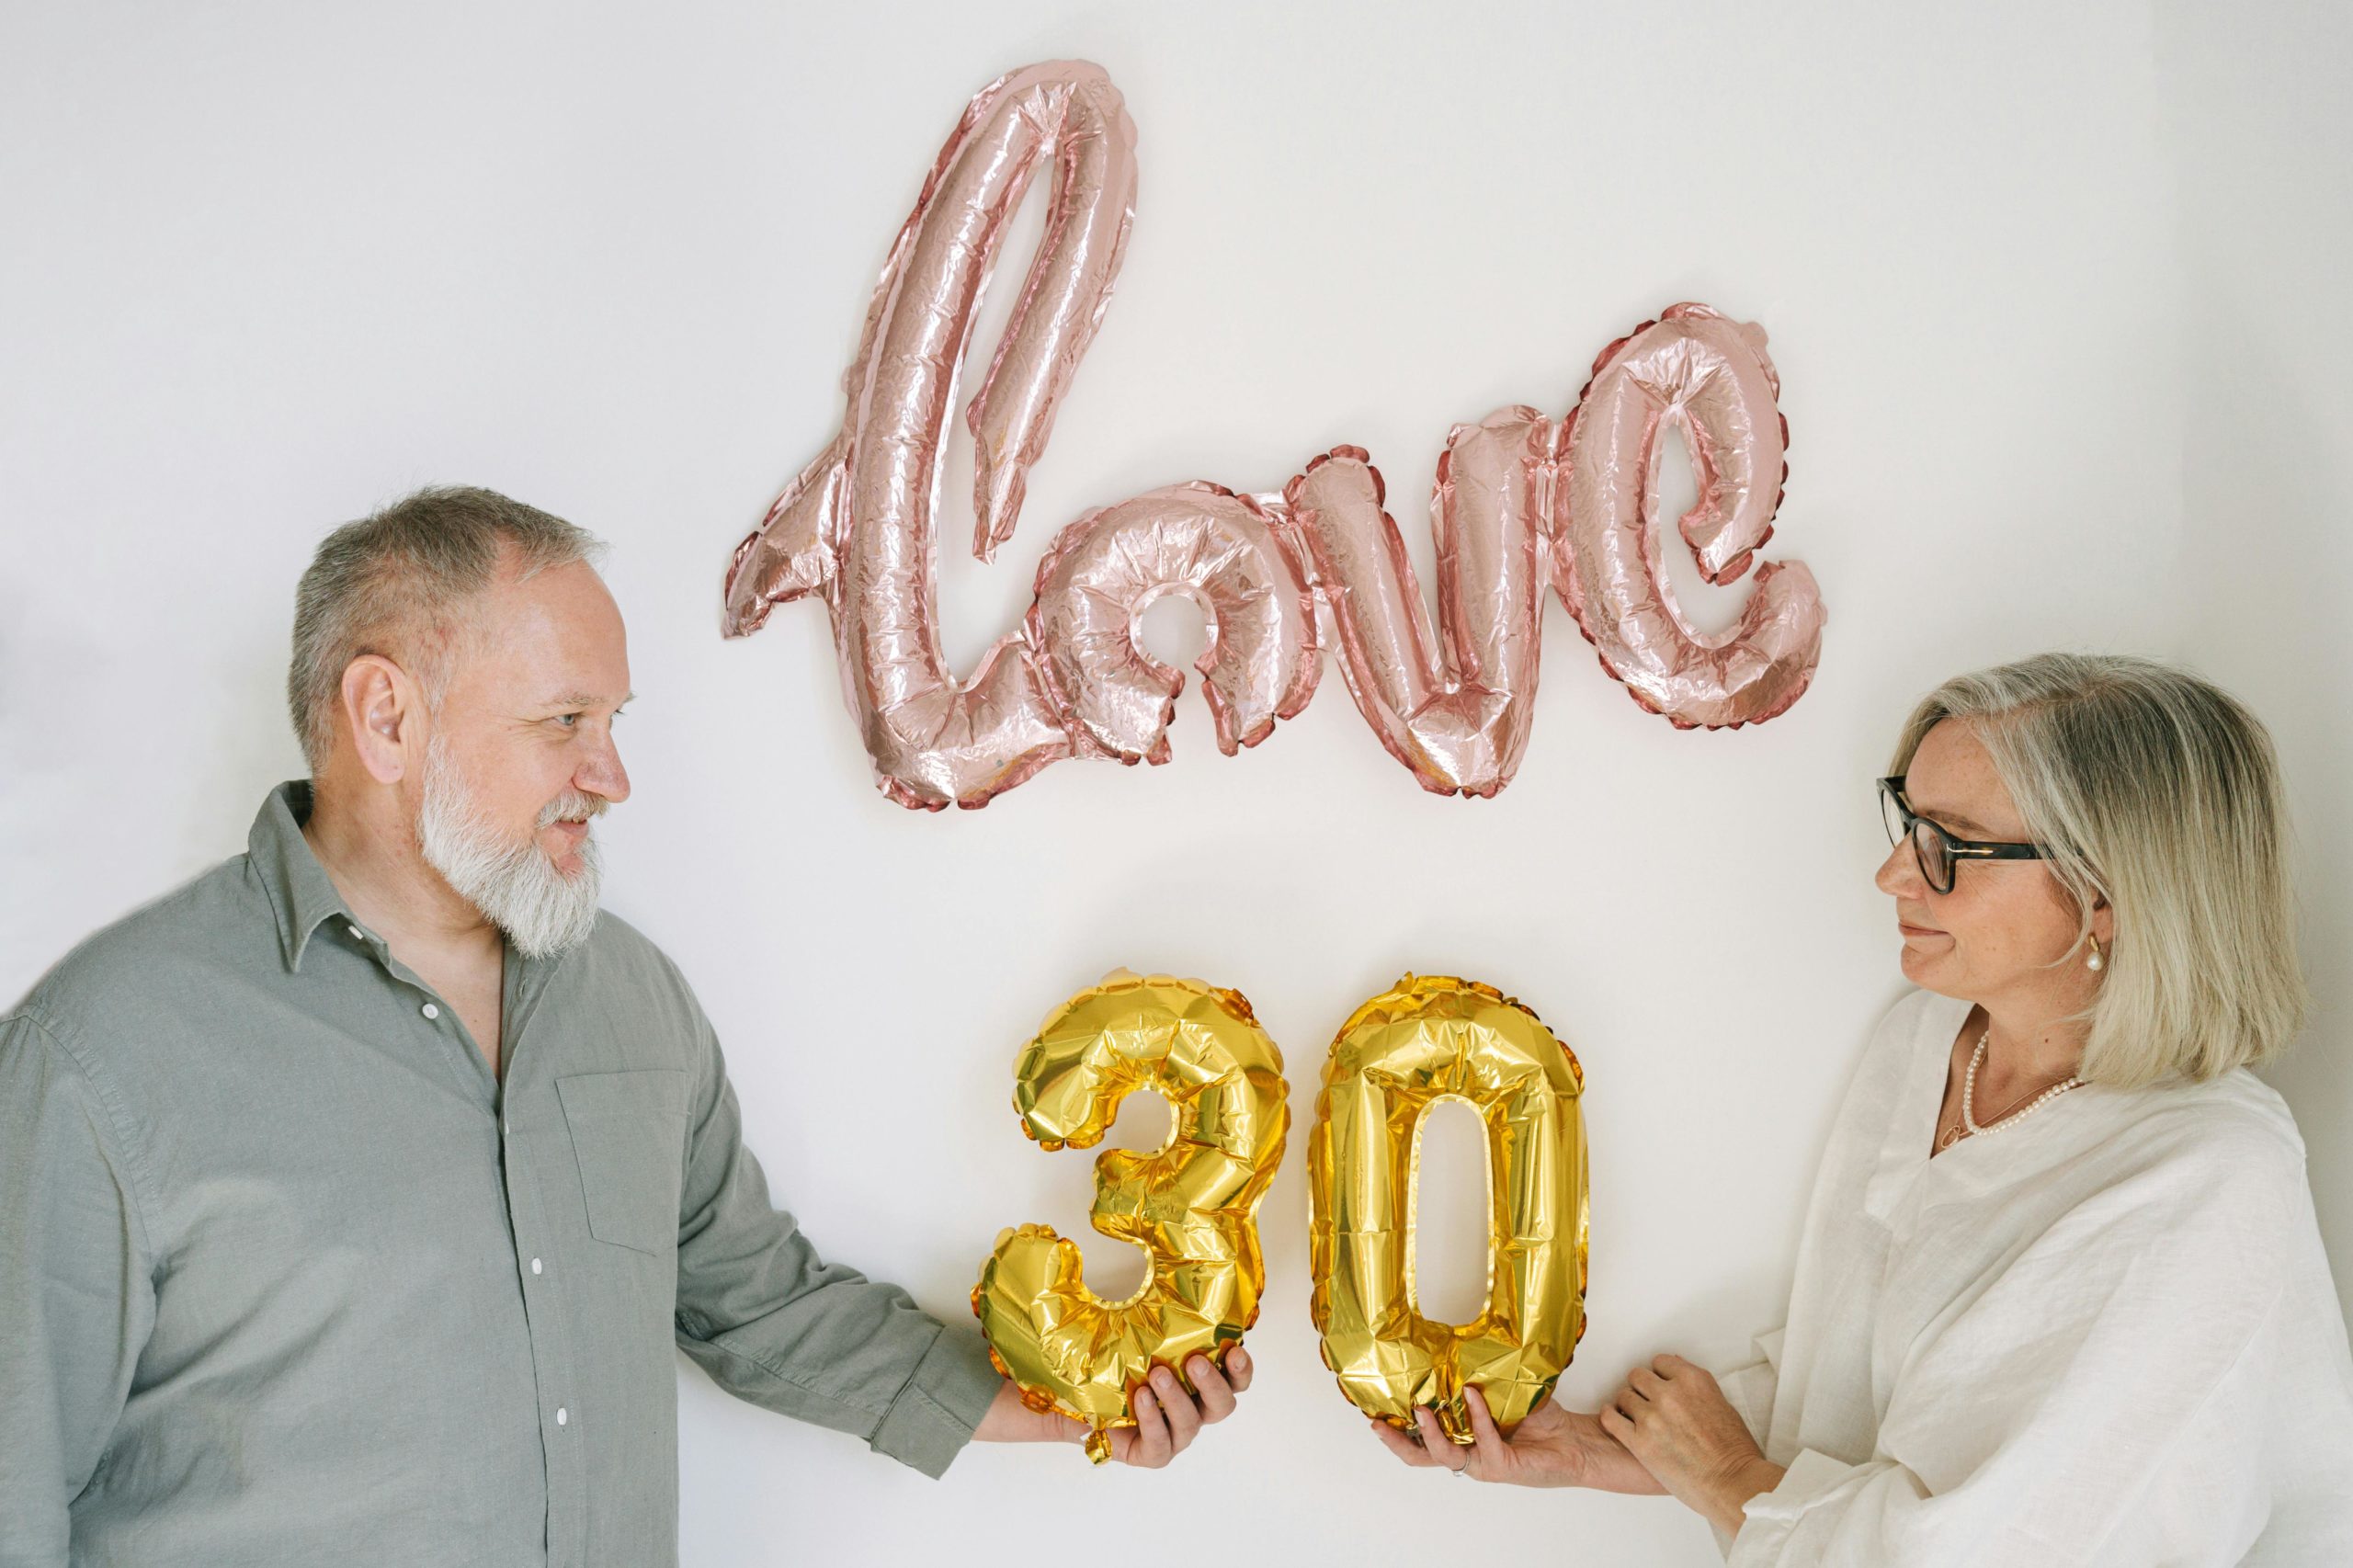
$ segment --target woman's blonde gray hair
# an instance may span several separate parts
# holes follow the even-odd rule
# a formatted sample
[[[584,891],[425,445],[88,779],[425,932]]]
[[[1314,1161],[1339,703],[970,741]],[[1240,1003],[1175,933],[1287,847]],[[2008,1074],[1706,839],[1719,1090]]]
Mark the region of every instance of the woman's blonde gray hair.
[[[2198,1081],[2271,1057],[2297,1034],[2309,1002],[2297,954],[2287,854],[2288,821],[2272,744],[2265,727],[2234,699],[2203,678],[2145,658],[2053,653],[1952,678],[1923,699],[1905,722],[1890,772],[1903,775],[1927,733],[1944,720],[1966,722],[1984,746],[2051,871],[2079,909],[2086,938],[2096,900],[2110,904],[2115,923],[2078,1074],[2088,1081],[2129,1088],[2180,1076]]]
[[[488,489],[436,486],[419,491],[365,518],[344,524],[323,540],[298,585],[288,685],[289,713],[314,777],[330,756],[343,675],[353,659],[371,653],[393,659],[420,681],[428,708],[438,709],[468,601],[490,585],[510,551],[521,575],[595,558],[602,547],[593,535],[576,526]]]

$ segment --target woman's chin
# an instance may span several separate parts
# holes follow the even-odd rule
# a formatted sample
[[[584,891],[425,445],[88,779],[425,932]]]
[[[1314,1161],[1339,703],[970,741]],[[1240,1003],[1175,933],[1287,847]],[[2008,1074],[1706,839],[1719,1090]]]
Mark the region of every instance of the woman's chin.
[[[1942,990],[1937,983],[1938,971],[1944,967],[1940,960],[1946,955],[1926,951],[1918,945],[1907,940],[1900,949],[1899,963],[1904,977],[1916,985],[1931,990]]]

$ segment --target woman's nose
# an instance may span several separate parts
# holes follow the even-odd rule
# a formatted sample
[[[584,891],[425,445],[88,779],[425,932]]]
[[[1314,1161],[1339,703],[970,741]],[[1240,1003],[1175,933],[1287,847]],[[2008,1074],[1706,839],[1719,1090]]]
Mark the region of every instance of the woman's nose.
[[[1875,886],[1889,895],[1919,897],[1927,892],[1925,881],[1920,875],[1915,859],[1905,844],[1893,845],[1874,876]]]

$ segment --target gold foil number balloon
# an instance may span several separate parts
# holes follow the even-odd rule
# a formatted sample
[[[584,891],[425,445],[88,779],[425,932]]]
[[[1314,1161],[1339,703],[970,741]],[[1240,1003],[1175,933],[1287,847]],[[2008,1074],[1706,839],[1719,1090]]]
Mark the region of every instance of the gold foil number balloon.
[[[1098,1143],[1130,1092],[1148,1087],[1166,1097],[1173,1110],[1171,1138],[1156,1152],[1107,1151],[1096,1160],[1095,1230],[1144,1248],[1149,1268],[1143,1286],[1122,1301],[1103,1301],[1084,1285],[1079,1248],[1043,1224],[1004,1232],[972,1297],[997,1368],[1018,1385],[1031,1408],[1058,1410],[1093,1426],[1086,1452],[1098,1464],[1109,1455],[1108,1429],[1134,1424],[1128,1392],[1159,1363],[1185,1377],[1184,1361],[1197,1351],[1216,1358],[1256,1321],[1265,1277],[1255,1213],[1281,1157],[1289,1119],[1280,1054],[1239,994],[1188,980],[1120,974],[1074,997],[1053,1012],[1017,1062],[1015,1101],[1025,1132],[1047,1150]]]
[[[1507,1432],[1552,1389],[1582,1334],[1587,1242],[1587,1176],[1578,1062],[1530,1011],[1490,986],[1451,978],[1407,976],[1349,1017],[1332,1046],[1310,1148],[1312,1312],[1325,1359],[1347,1398],[1368,1414],[1412,1432],[1415,1407],[1430,1405],[1455,1443],[1472,1441],[1462,1388],[1478,1385],[1498,1424]],[[1462,1099],[1479,1114],[1486,1131],[1490,1224],[1488,1299],[1475,1321],[1459,1326],[1426,1318],[1415,1305],[1414,1197],[1422,1129],[1431,1106],[1443,1099]]]

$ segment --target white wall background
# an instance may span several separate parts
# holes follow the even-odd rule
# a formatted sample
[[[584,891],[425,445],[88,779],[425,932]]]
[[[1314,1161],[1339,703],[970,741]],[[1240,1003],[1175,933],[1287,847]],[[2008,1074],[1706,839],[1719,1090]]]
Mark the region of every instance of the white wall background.
[[[1586,1407],[1656,1350],[1726,1364],[1780,1313],[1803,1197],[1835,1094],[1897,979],[1870,784],[1907,701],[1948,673],[2056,645],[2186,656],[2243,690],[2280,732],[2306,844],[2310,953],[2324,1006],[2302,1054],[2275,1075],[2301,1115],[2339,1278],[2353,1285],[2347,673],[2348,331],[2332,290],[2348,234],[2341,12],[2149,5],[1792,7],[497,6],[10,6],[0,39],[0,994],[17,994],[74,938],[241,846],[262,791],[299,767],[279,700],[292,585],[320,532],[425,482],[489,483],[607,536],[642,699],[624,725],[638,796],[608,821],[610,902],[677,956],[726,1038],[752,1140],[781,1199],[824,1243],[954,1315],[999,1227],[1030,1219],[1084,1231],[1086,1159],[1038,1153],[1006,1108],[1012,1054],[1050,1006],[1115,964],[1197,973],[1245,990],[1290,1059],[1297,1136],[1262,1215],[1270,1278],[1248,1408],[1166,1474],[1091,1473],[1071,1450],[974,1450],[938,1484],[721,1395],[682,1365],[684,1547],[688,1562],[1032,1562],[1046,1540],[1177,1562],[1247,1542],[1310,1562],[1465,1548],[1611,1563],[1712,1561],[1698,1520],[1662,1501],[1458,1488],[1395,1467],[1328,1381],[1307,1318],[1303,1145],[1324,1044],[1348,1009],[1407,968],[1486,977],[1534,1004],[1586,1062],[1595,1185],[1591,1332],[1563,1391]],[[1448,425],[1520,400],[1563,413],[1598,347],[1668,301],[1698,297],[1771,330],[1794,466],[1773,552],[1810,562],[1833,609],[1819,683],[1784,719],[1741,733],[1679,734],[1603,678],[1556,607],[1535,740],[1518,782],[1493,803],[1427,798],[1376,744],[1336,677],[1262,749],[1226,760],[1188,696],[1164,769],[1061,765],[979,813],[926,818],[880,799],[841,706],[822,610],[790,606],[745,643],[715,634],[727,551],[840,419],[837,380],[888,242],[966,97],[1005,68],[1061,54],[1108,66],[1142,131],[1142,197],[1120,289],[1001,562],[944,562],[949,642],[966,664],[1018,613],[1041,541],[1079,509],[1189,476],[1267,490],[1340,440],[1370,446],[1426,562],[1420,506]],[[1454,1160],[1430,1201],[1459,1209],[1470,1165]]]

